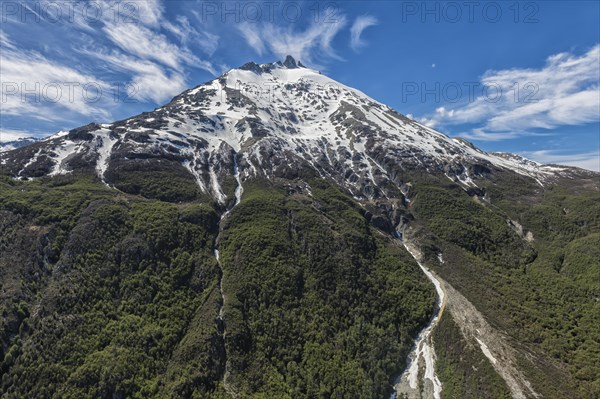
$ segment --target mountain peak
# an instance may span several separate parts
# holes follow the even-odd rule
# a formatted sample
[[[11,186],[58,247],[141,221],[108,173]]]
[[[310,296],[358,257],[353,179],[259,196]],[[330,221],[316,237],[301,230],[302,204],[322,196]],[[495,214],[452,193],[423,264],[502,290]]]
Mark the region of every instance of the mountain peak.
[[[289,69],[306,68],[306,66],[302,64],[299,60],[296,60],[293,56],[289,55],[288,54],[283,62],[279,61],[276,62],[271,65],[275,65]]]
[[[254,61],[248,62],[238,68],[241,70],[245,70],[252,71],[258,74],[265,72],[269,72],[275,67],[290,69],[307,68],[298,60],[296,60],[292,55],[287,55],[284,61],[277,61],[272,63],[266,64],[258,64]]]
[[[283,63],[284,66],[290,69],[297,68],[301,66],[302,65],[301,63],[297,63],[295,59],[291,55],[287,55]]]

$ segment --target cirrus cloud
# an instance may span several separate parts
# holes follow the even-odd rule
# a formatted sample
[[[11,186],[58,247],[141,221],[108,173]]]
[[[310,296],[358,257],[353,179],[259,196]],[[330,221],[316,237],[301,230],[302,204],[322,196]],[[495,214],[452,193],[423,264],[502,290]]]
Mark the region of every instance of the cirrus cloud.
[[[361,39],[361,35],[365,29],[371,26],[377,25],[379,23],[375,17],[367,15],[363,15],[356,18],[350,30],[351,34],[351,38],[350,45],[353,50],[356,51],[365,46],[366,43]]]
[[[325,10],[303,30],[296,30],[294,25],[282,26],[271,22],[263,23],[243,23],[239,25],[238,30],[244,38],[249,46],[253,48],[261,56],[267,50],[281,58],[290,55],[303,62],[318,69],[315,59],[324,57],[336,59],[341,59],[332,46],[332,41],[347,23],[347,18],[337,10],[329,8]]]
[[[49,121],[61,120],[70,117],[74,114],[103,118],[107,118],[110,114],[107,110],[106,98],[98,94],[102,92],[108,92],[111,88],[110,84],[99,79],[92,74],[77,70],[56,60],[52,60],[37,52],[22,50],[13,45],[7,35],[2,33],[2,51],[0,57],[2,67],[1,84],[2,115],[22,116],[26,115],[32,118]]]
[[[523,152],[522,154],[527,157],[538,162],[546,164],[557,164],[570,166],[574,166],[589,170],[600,172],[600,151],[592,151],[580,153],[565,153],[555,150],[535,150],[537,151]]]
[[[492,70],[485,73],[479,82],[481,87],[493,88],[495,93],[501,93],[500,98],[492,100],[484,96],[479,96],[469,103],[450,108],[438,107],[433,115],[422,118],[423,122],[431,126],[448,126],[468,124],[475,125],[470,132],[462,133],[463,137],[482,140],[496,140],[507,139],[530,134],[535,131],[552,129],[562,126],[573,126],[600,121],[600,45],[596,45],[584,54],[578,55],[565,52],[549,56],[543,68],[518,68],[503,70]]]

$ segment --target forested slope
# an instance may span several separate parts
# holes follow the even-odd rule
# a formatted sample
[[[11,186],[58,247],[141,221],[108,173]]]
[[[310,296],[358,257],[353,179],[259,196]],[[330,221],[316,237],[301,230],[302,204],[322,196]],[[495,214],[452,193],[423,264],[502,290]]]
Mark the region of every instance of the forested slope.
[[[69,176],[25,182],[2,179],[2,258],[2,398],[221,397],[232,391],[243,397],[379,397],[390,393],[392,379],[401,371],[413,338],[431,315],[435,294],[411,257],[368,223],[367,215],[356,202],[326,182],[315,180],[310,188],[262,181],[248,182],[242,202],[218,224],[222,209],[198,202],[171,203],[120,193],[85,175]],[[221,273],[213,253],[218,235],[224,274],[222,284],[225,303],[223,326],[216,321],[221,301],[218,289]]]
[[[600,294],[600,196],[594,181],[569,181],[543,188],[533,182],[504,176],[485,184],[486,197],[471,197],[459,187],[450,184],[440,187],[439,182],[430,180],[416,186],[411,210],[414,214],[420,243],[427,257],[427,264],[469,299],[488,320],[501,331],[509,335],[522,354],[521,367],[540,395],[550,398],[598,398],[600,394],[600,305],[598,301]],[[469,376],[472,362],[455,360],[453,375],[445,362],[443,372],[451,385]],[[441,324],[438,338],[442,345],[448,345],[448,335],[453,333],[453,324],[449,321]],[[440,350],[451,354],[452,346]]]

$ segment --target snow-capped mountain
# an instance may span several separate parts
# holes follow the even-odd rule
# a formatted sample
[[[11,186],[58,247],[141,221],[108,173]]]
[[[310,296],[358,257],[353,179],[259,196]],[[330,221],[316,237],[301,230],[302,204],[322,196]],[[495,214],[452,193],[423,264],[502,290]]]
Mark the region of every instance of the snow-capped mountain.
[[[443,174],[467,187],[476,185],[476,179],[495,170],[509,170],[535,179],[541,184],[559,174],[569,173],[570,168],[542,165],[511,154],[497,154],[483,152],[464,140],[451,138],[404,116],[387,106],[314,70],[309,69],[289,56],[285,61],[261,65],[251,62],[177,96],[170,103],[151,112],[109,124],[92,124],[66,132],[61,132],[39,143],[4,154],[2,163],[12,176],[22,178],[64,174],[82,168],[92,168],[105,183],[111,185],[122,168],[130,169],[160,159],[181,164],[194,178],[201,191],[224,204],[228,196],[223,188],[226,177],[236,174],[243,180],[251,176],[288,177],[308,173],[332,179],[350,191],[355,197],[363,199],[385,197],[392,187],[400,187],[399,175],[404,169]]]
[[[40,139],[33,137],[28,137],[24,138],[19,138],[15,140],[0,142],[0,153],[9,151],[30,145],[39,141]]]
[[[600,230],[598,173],[564,166],[542,165],[510,153],[486,153],[465,140],[451,138],[404,116],[389,107],[290,58],[270,64],[249,63],[183,93],[156,110],[109,124],[89,124],[1,154],[0,187],[0,311],[0,364],[2,397],[146,397],[150,398],[327,397],[438,399],[442,396],[468,398],[592,398],[598,355],[592,351],[596,329],[597,245]]]

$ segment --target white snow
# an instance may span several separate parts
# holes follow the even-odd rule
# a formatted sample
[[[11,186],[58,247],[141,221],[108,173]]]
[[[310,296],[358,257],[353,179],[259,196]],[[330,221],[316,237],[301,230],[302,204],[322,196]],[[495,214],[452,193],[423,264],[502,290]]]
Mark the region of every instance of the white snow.
[[[224,193],[223,192],[217,177],[214,167],[214,165],[211,165],[209,174],[210,176],[210,181],[212,189],[212,191],[219,203],[224,204],[226,199],[226,197]]]
[[[192,161],[193,160],[187,160],[183,161],[182,165],[187,169],[190,171],[190,172],[194,177],[199,187],[203,193],[206,193],[207,191],[206,187],[204,183],[203,178],[196,168],[195,165],[196,161],[200,158],[196,158]],[[196,154],[192,153],[192,157]]]
[[[34,155],[23,167],[18,173],[17,176],[21,176],[24,171],[30,166],[36,162],[42,150],[40,148]]]
[[[238,205],[241,201],[242,196],[243,192],[243,188],[241,179],[239,171],[237,159],[235,155],[233,156],[234,168],[234,176],[237,182],[237,185],[235,190],[235,194],[236,200],[235,205]]]
[[[64,161],[69,157],[79,152],[80,148],[82,147],[82,143],[77,143],[70,140],[65,139],[60,145],[56,146],[53,150],[54,154],[54,158],[55,164],[49,174],[51,176],[70,173],[70,170],[64,165]]]
[[[53,139],[59,138],[68,135],[68,131],[60,131],[52,135],[47,138],[48,140]]]
[[[97,149],[98,157],[96,165],[96,169],[99,177],[104,183],[104,175],[108,167],[109,163],[110,155],[114,146],[118,140],[118,139],[110,137],[110,131],[106,129],[103,129],[96,132],[96,139],[99,144]]]

